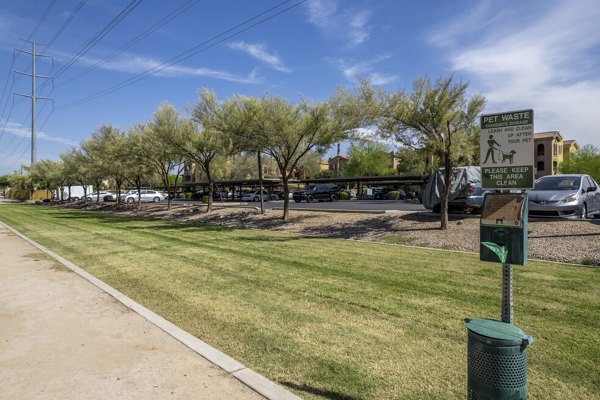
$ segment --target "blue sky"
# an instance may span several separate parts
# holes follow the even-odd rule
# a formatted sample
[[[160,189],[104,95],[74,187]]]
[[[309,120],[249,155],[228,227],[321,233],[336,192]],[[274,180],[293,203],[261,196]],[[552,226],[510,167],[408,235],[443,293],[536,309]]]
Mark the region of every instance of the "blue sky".
[[[54,57],[54,66],[45,58],[38,58],[37,74],[57,75],[53,86],[38,79],[38,96],[54,97],[54,105],[38,100],[38,159],[56,159],[59,153],[87,138],[105,122],[124,129],[149,119],[162,102],[172,102],[184,115],[202,87],[214,90],[221,99],[237,93],[252,96],[279,95],[296,102],[301,96],[311,100],[324,100],[340,85],[351,86],[359,75],[369,77],[374,84],[390,90],[410,89],[414,78],[425,75],[434,78],[451,74],[470,83],[470,93],[481,93],[489,100],[485,113],[531,108],[535,109],[535,131],[559,130],[566,139],[575,139],[581,144],[600,144],[597,128],[600,102],[600,31],[600,8],[596,0],[544,1],[450,1],[348,0],[292,0],[279,5],[284,0],[170,0],[142,0],[125,18],[63,72],[77,50],[126,8],[133,0],[86,0],[48,49],[42,44],[37,50]],[[30,161],[30,99],[13,96],[11,92],[31,93],[31,78],[12,74],[14,70],[30,73],[31,57],[20,53],[13,58],[15,48],[31,51],[31,46],[20,40],[31,36],[40,43],[49,43],[83,0],[0,0],[0,87],[4,95],[0,110],[0,174],[9,173]],[[272,8],[264,17],[273,17],[252,27],[260,18],[219,38],[225,40],[179,62],[123,88],[84,103],[77,102],[133,78]],[[101,61],[178,9],[186,10],[117,55],[96,66]],[[232,37],[226,37],[245,28],[249,28]]]

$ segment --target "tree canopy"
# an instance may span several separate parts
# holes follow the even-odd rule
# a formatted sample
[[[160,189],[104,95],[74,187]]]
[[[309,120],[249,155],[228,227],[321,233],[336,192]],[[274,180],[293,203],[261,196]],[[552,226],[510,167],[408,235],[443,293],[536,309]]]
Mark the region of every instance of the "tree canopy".
[[[419,78],[414,81],[412,93],[400,91],[385,95],[379,121],[380,129],[384,136],[397,140],[400,144],[418,149],[425,149],[442,160],[445,171],[445,189],[442,196],[441,213],[441,229],[446,229],[448,224],[448,199],[453,167],[460,164],[464,165],[474,162],[477,151],[474,147],[478,142],[479,128],[477,119],[485,107],[485,98],[476,94],[467,100],[468,83],[454,81],[454,77],[440,78],[433,82],[427,78]]]

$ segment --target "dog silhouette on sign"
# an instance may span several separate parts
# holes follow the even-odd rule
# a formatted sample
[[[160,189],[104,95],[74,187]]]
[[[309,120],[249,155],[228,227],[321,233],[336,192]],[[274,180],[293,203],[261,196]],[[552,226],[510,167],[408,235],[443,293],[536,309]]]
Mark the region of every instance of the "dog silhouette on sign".
[[[514,154],[516,154],[516,152],[515,150],[511,150],[508,154],[503,152],[502,153],[502,163],[503,163],[508,160],[510,164],[513,164]]]

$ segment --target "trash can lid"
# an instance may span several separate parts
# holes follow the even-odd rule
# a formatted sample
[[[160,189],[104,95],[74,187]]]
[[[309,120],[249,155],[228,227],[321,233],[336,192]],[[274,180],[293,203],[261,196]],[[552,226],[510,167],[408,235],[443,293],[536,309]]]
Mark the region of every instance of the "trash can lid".
[[[533,342],[533,338],[525,333],[524,331],[514,325],[496,320],[486,319],[465,319],[465,324],[469,330],[483,336],[498,340],[503,340],[512,341],[521,344],[530,344]]]

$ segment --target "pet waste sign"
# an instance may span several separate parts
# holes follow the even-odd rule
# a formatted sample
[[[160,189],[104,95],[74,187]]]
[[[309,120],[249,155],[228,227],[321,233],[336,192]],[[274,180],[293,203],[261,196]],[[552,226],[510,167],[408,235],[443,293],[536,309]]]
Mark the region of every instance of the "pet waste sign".
[[[533,188],[534,180],[534,143],[533,110],[521,110],[494,114],[481,115],[480,152],[480,160],[482,180],[482,187],[486,189],[506,190],[511,189],[528,189]]]

